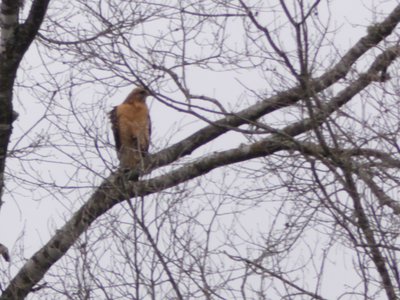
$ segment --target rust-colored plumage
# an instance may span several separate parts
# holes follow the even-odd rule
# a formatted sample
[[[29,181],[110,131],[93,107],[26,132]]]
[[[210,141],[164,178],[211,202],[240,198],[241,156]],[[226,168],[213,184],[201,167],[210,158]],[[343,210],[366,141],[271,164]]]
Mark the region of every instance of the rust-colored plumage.
[[[149,93],[145,88],[138,87],[131,92],[122,104],[115,106],[109,114],[114,135],[116,149],[120,163],[120,167],[124,169],[131,169],[136,167],[148,152],[150,142],[151,126],[148,108],[145,101]]]

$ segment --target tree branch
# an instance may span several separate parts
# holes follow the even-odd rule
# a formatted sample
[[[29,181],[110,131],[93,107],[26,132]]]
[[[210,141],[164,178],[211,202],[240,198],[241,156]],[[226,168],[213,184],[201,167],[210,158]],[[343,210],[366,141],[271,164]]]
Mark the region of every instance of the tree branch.
[[[0,56],[6,49],[6,45],[11,42],[14,38],[16,29],[18,25],[18,17],[20,5],[20,1],[8,0],[3,0],[0,5],[0,26],[1,30],[0,41]]]
[[[18,37],[18,43],[19,45],[18,50],[20,51],[21,57],[23,56],[32,42],[35,38],[44,19],[50,0],[35,0],[32,4],[29,14],[25,22],[20,25]]]
[[[316,114],[318,122],[313,119],[307,119],[293,124],[263,140],[247,145],[242,145],[237,148],[215,153],[163,175],[145,181],[135,182],[127,181],[125,175],[120,173],[113,174],[103,182],[90,198],[61,229],[57,231],[53,238],[28,261],[10,283],[0,299],[10,299],[6,297],[15,297],[19,299],[26,296],[35,284],[39,282],[50,267],[63,256],[76,240],[90,225],[93,221],[119,202],[129,198],[149,195],[177,185],[184,182],[207,173],[219,167],[259,157],[270,155],[279,151],[293,149],[293,145],[297,145],[291,138],[318,126],[332,113],[339,107],[347,102],[356,94],[371,82],[374,74],[379,72],[380,68],[393,61],[395,55],[388,60],[386,51],[375,60],[366,76],[361,76],[360,81],[356,81],[343,91],[326,106],[326,110]],[[161,161],[166,161],[172,157],[180,157],[183,153],[174,145],[147,158],[145,163],[149,166],[156,166]],[[207,131],[203,129],[192,135],[192,146],[197,138],[207,140],[207,136],[202,135]],[[392,53],[394,49],[389,49],[387,53]],[[185,140],[180,143],[185,147]]]
[[[12,100],[14,83],[16,76],[17,70],[23,57],[36,35],[43,20],[50,0],[35,0],[32,4],[29,16],[24,24],[19,25],[17,20],[20,5],[20,1],[8,0],[1,1],[0,24],[1,35],[0,40],[0,128],[0,207],[4,185],[4,175],[6,155],[12,130],[12,123],[16,117],[13,111]]]
[[[400,21],[400,5],[398,5],[388,17],[382,22],[375,25],[376,27],[382,29],[372,32],[369,31],[367,35],[360,39],[342,58],[336,65],[319,77],[309,81],[307,86],[308,92],[304,91],[301,86],[297,86],[261,101],[237,113],[232,114],[215,122],[167,149],[163,151],[162,159],[152,162],[151,169],[167,165],[180,157],[191,154],[196,149],[234,128],[250,123],[267,114],[282,108],[287,107],[297,102],[303,98],[305,94],[310,95],[310,91],[315,94],[324,90],[346,76],[353,64],[365,53],[380,42],[389,35]]]
[[[294,283],[294,280],[291,280],[287,279],[280,274],[277,273],[269,270],[263,266],[256,260],[251,260],[246,258],[234,256],[227,254],[230,258],[236,261],[240,261],[246,264],[247,265],[253,270],[257,272],[261,272],[273,277],[288,285],[304,294],[312,297],[311,299],[327,300],[324,298],[315,293],[312,293],[302,288]]]
[[[350,100],[353,96],[363,89],[375,79],[374,75],[394,60],[398,54],[398,49],[393,47],[378,56],[367,72],[332,99],[328,105],[324,106],[316,119],[307,119],[288,126],[284,129],[264,139],[249,145],[242,145],[235,149],[228,150],[213,154],[165,174],[148,180],[137,182],[127,182],[124,174],[118,173],[112,174],[98,187],[90,198],[54,236],[50,241],[31,257],[12,280],[2,295],[0,299],[23,299],[43,277],[49,268],[64,255],[80,235],[90,226],[93,221],[115,205],[125,200],[126,186],[130,197],[136,197],[143,196],[158,192],[204,174],[222,166],[272,154],[282,150],[287,150],[293,148],[293,140],[287,137],[293,137],[321,124],[328,116]],[[295,103],[304,97],[306,91],[297,86],[258,103],[234,115],[230,115],[202,129],[180,142],[147,158],[145,164],[147,170],[166,165],[191,152],[235,127],[248,123],[266,114]],[[342,59],[330,70],[318,78],[311,80],[308,86],[315,93],[319,93],[346,75],[354,62],[366,52],[389,35],[400,20],[400,4],[386,20],[378,25],[379,30],[371,31],[346,53]],[[47,7],[48,0],[37,1],[38,15]],[[30,15],[24,26],[25,34],[30,35],[31,31],[26,26],[37,19]],[[35,11],[32,7],[31,15]],[[305,95],[310,95],[309,90]]]

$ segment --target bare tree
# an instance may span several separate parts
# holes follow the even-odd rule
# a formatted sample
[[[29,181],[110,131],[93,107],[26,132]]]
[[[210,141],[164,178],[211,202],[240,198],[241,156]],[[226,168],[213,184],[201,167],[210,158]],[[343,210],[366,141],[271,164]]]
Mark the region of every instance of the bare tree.
[[[44,18],[49,1],[33,1],[28,15],[22,24],[19,22],[18,17],[22,2],[18,1],[1,1],[1,26],[0,49],[0,77],[1,84],[0,99],[2,109],[0,115],[1,132],[0,139],[0,194],[2,194],[4,182],[4,177],[5,159],[12,128],[11,124],[16,117],[16,113],[12,109],[12,92],[17,71],[21,61],[28,48],[34,39]]]
[[[78,0],[70,3],[53,0],[44,19],[48,1],[33,1],[25,21],[19,22],[17,16],[25,14],[20,5],[2,1],[1,72],[2,104],[6,109],[0,112],[5,135],[1,135],[3,166],[11,132],[13,87],[18,91],[16,102],[29,95],[40,100],[41,115],[28,131],[23,133],[8,152],[9,158],[25,170],[19,175],[9,171],[9,184],[43,193],[65,205],[66,221],[38,251],[19,265],[16,274],[1,274],[2,282],[7,282],[0,299],[22,299],[30,293],[39,297],[64,297],[68,299],[361,299],[399,299],[399,220],[398,181],[399,88],[398,71],[400,6],[393,1],[390,11],[383,13],[375,9],[371,23],[351,46],[345,48],[336,42],[341,29],[335,27],[329,4],[323,1],[242,1],[108,1],[92,2]],[[151,91],[153,120],[159,126],[167,114],[187,117],[188,124],[155,136],[152,154],[145,158],[141,167],[127,173],[118,171],[105,115],[112,105],[109,101],[122,87],[142,84]],[[19,65],[31,41],[36,38],[34,55],[41,61],[36,71],[28,62]],[[58,169],[47,176],[40,168]],[[21,80],[14,78],[19,67]]]

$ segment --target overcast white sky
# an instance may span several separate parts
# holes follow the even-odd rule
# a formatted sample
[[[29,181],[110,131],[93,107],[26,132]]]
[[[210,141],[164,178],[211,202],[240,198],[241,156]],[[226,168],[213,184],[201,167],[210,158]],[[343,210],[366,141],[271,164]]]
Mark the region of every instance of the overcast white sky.
[[[71,213],[75,209],[87,198],[87,193],[80,197],[75,195],[63,196],[57,199],[35,189],[30,190],[22,186],[16,186],[14,182],[8,181],[4,199],[5,203],[0,210],[0,242],[12,249],[16,246],[16,241],[22,234],[26,259],[42,246]],[[357,40],[366,33],[366,27],[374,17],[370,7],[377,7],[374,13],[381,12],[385,14],[396,5],[398,1],[386,1],[336,0],[331,2],[331,12],[332,22],[337,28],[336,42],[337,48],[344,52]],[[174,142],[188,135],[205,124],[182,114],[173,111],[150,99],[151,113],[153,121],[153,128],[154,140],[158,141],[161,145]],[[244,91],[237,79],[253,84],[255,88],[263,83],[256,76],[250,77],[246,74],[207,73],[207,75],[199,73],[192,76],[198,76],[199,86],[195,88],[204,93],[226,101],[240,98]],[[20,101],[14,101],[15,109],[20,115],[14,126],[12,138],[12,143],[16,142],[32,125],[36,123],[43,112],[43,106],[31,95],[17,92]],[[69,167],[62,165],[56,167],[44,164],[41,170],[41,165],[33,162],[39,173],[53,177],[55,181],[65,182],[65,176],[71,175],[64,171]],[[120,90],[103,108],[107,111],[123,100],[131,88],[127,87]],[[8,172],[19,175],[24,172],[24,167],[15,159],[7,159],[7,166]],[[218,144],[207,145],[204,149],[217,150],[228,146],[233,135],[229,135],[219,140]],[[42,61],[37,57],[36,46],[32,46],[25,59],[31,65],[40,65]],[[185,124],[185,130],[178,133],[174,136],[172,141],[162,141],[181,124]],[[78,95],[84,102],[96,97],[88,89]],[[39,125],[33,129],[29,136],[33,137],[47,127]],[[344,264],[350,264],[346,267],[351,268],[350,261],[346,260],[346,255],[338,252],[337,257],[343,256]],[[352,280],[341,274],[336,278],[344,283]],[[33,71],[36,76],[41,76],[43,71],[39,69]],[[11,269],[13,273],[17,271],[11,262]],[[25,137],[22,143],[29,144],[29,140]],[[92,167],[105,169],[100,164]],[[0,265],[3,269],[6,266],[2,260]],[[103,126],[109,126],[107,121]],[[27,160],[24,164],[31,164]],[[321,10],[319,14],[325,14]],[[199,151],[196,155],[202,155]]]

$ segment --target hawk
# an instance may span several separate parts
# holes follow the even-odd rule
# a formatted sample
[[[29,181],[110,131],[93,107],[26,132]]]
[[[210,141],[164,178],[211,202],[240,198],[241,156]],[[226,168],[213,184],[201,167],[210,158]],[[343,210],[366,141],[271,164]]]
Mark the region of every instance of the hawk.
[[[150,142],[151,128],[151,123],[149,115],[149,110],[145,101],[147,96],[149,96],[149,91],[142,87],[137,87],[129,94],[122,104],[114,107],[109,113],[112,128],[114,136],[116,149],[120,164],[120,168],[125,169],[131,169],[136,167],[140,163],[142,159],[148,152]]]

